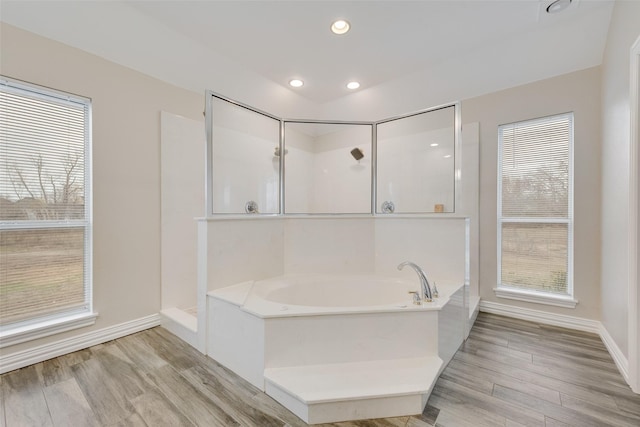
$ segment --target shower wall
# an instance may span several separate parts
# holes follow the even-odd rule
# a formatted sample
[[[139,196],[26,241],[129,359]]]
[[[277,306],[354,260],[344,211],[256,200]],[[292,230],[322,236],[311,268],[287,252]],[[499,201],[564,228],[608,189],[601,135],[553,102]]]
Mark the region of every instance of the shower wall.
[[[197,298],[196,288],[197,276],[197,225],[193,219],[205,215],[204,166],[205,139],[203,123],[163,111],[160,116],[161,132],[161,147],[160,152],[161,170],[161,309],[172,308],[188,309],[196,306]]]
[[[439,217],[423,218],[364,218],[347,217],[325,218],[302,217],[298,218],[205,219],[200,221],[207,231],[199,237],[206,240],[206,257],[203,261],[208,269],[205,292],[249,280],[257,280],[284,274],[309,273],[338,274],[371,273],[412,278],[416,274],[410,271],[399,271],[395,268],[401,261],[412,260],[425,268],[430,280],[445,282],[465,283],[465,276],[468,226],[469,222],[466,218]]]
[[[259,213],[279,213],[279,158],[276,154],[276,149],[279,145],[280,126],[279,121],[218,99],[214,99],[215,109],[213,116],[212,140],[214,141],[211,168],[213,176],[213,213],[245,213],[245,203],[251,201],[257,202]]]
[[[426,212],[435,211],[434,205],[443,205],[443,212],[454,212],[454,153],[452,141],[453,128],[444,128],[426,132],[414,133],[404,136],[394,138],[382,139],[380,133],[377,147],[378,157],[378,169],[377,210],[381,211],[381,204],[385,201],[391,201],[395,204],[397,211],[406,212]]]
[[[285,213],[368,213],[371,209],[371,128],[367,126],[360,126],[314,136],[306,134],[288,126],[285,135],[285,141],[288,152],[285,157]],[[363,159],[357,160],[350,153],[353,148],[358,148],[364,152]]]

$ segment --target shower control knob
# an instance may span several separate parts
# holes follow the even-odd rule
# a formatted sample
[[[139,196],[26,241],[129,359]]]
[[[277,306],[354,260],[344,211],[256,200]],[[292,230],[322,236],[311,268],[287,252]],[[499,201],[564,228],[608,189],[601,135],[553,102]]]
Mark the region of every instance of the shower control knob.
[[[421,305],[420,297],[418,292],[416,291],[407,292],[412,295],[413,303],[415,305]]]
[[[245,212],[249,214],[255,214],[259,213],[258,206],[258,204],[254,201],[250,200],[252,201],[248,201],[245,205]]]
[[[381,209],[383,213],[388,213],[386,214],[393,213],[394,213],[395,209],[395,206],[393,202],[391,201],[386,201],[382,203]]]

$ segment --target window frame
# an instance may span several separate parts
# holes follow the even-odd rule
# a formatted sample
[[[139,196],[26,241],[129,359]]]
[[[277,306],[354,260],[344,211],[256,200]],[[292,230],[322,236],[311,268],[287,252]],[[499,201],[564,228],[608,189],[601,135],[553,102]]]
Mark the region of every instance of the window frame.
[[[535,303],[551,305],[574,309],[578,302],[574,297],[574,179],[574,112],[564,113],[507,123],[498,126],[498,152],[497,185],[497,285],[494,290],[496,297]],[[523,217],[503,216],[502,211],[503,200],[502,196],[503,158],[503,130],[516,125],[541,123],[560,118],[567,118],[569,122],[568,163],[568,196],[567,217]],[[543,224],[567,224],[567,294],[561,294],[510,286],[502,283],[502,225],[510,223]]]
[[[70,309],[54,313],[45,314],[18,321],[0,325],[0,349],[24,342],[94,324],[98,315],[94,310],[93,303],[93,198],[92,165],[92,100],[89,98],[14,79],[0,75],[0,87],[2,91],[63,104],[71,104],[76,107],[82,106],[84,112],[84,218],[69,220],[10,220],[0,221],[0,231],[17,230],[84,228],[83,251],[83,270],[84,302],[83,307]]]

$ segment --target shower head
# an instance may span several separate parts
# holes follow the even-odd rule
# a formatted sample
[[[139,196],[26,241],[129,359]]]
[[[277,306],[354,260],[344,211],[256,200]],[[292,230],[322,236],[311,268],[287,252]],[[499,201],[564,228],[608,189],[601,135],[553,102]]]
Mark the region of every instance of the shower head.
[[[358,161],[362,159],[364,156],[364,155],[363,151],[359,148],[355,148],[350,152],[354,159]]]

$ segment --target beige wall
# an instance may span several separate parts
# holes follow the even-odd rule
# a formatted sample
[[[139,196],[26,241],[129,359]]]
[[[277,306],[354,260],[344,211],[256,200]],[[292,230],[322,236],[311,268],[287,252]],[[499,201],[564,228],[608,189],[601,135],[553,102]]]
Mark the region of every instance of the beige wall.
[[[628,356],[628,293],[630,284],[628,276],[629,192],[630,116],[630,48],[640,35],[640,1],[618,1],[614,7],[602,68],[602,138],[603,142],[602,157],[602,288],[601,294],[603,311],[602,320],[603,324],[622,352]]]
[[[8,25],[1,24],[0,74],[10,77],[92,98],[93,116],[94,241],[94,306],[99,316],[94,326],[3,349],[5,354],[155,314],[160,311],[160,110],[202,121],[203,95],[183,90],[95,56]]]
[[[480,295],[483,300],[595,320],[600,320],[600,125],[600,68],[596,67],[462,101],[463,123],[480,122]],[[574,277],[575,297],[580,301],[575,309],[570,309],[497,298],[493,291],[497,284],[497,243],[496,239],[497,173],[497,126],[502,124],[556,114],[574,111],[575,201]]]

